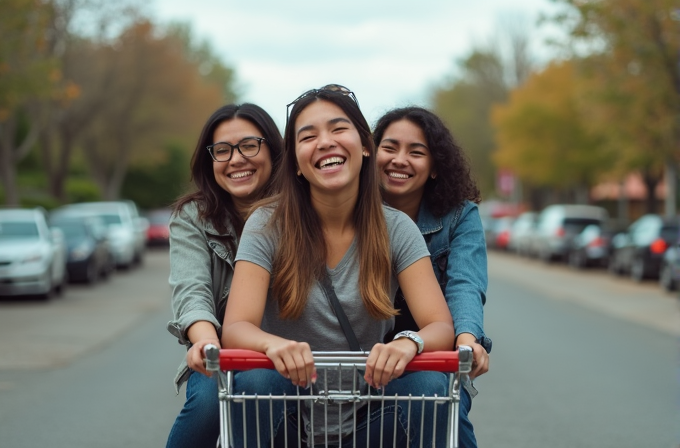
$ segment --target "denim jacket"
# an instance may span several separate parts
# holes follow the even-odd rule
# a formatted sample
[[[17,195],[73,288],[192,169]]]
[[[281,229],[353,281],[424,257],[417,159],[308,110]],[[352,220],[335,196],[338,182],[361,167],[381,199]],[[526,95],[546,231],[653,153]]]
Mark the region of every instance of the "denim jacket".
[[[190,349],[191,343],[187,335],[188,327],[199,321],[209,321],[215,326],[218,336],[221,337],[221,326],[233,275],[234,260],[239,241],[234,228],[228,222],[228,231],[224,234],[217,232],[210,223],[202,220],[198,217],[197,205],[193,202],[185,205],[179,213],[173,215],[170,222],[170,274],[169,281],[172,291],[172,302],[173,320],[168,323],[167,328],[169,332],[178,338],[178,342]],[[185,358],[178,370],[175,382],[177,392],[190,373]]]
[[[487,267],[487,257],[485,239],[477,204],[467,201],[462,205],[457,207],[441,218],[434,217],[421,202],[417,223],[429,249],[434,270],[445,297],[453,319],[456,337],[462,333],[471,333],[479,340],[485,336],[483,328],[483,306],[486,301],[486,291],[488,282]]]
[[[483,306],[486,300],[487,278],[487,259],[485,239],[477,204],[467,201],[440,218],[434,217],[422,201],[418,216],[417,224],[427,244],[435,274],[446,300],[453,319],[456,337],[462,333],[471,333],[481,341],[488,342],[483,329]],[[395,307],[402,310],[396,318],[394,332],[386,337],[387,342],[397,332],[403,330],[417,330],[418,326],[413,319],[400,291],[395,299]]]

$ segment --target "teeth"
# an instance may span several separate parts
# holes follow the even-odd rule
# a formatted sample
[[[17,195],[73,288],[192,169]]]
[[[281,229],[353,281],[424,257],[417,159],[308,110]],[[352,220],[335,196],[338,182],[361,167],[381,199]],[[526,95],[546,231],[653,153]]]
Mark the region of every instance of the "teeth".
[[[254,171],[242,171],[244,172],[233,173],[230,175],[228,176],[231,177],[233,179],[238,179],[246,177],[251,175],[254,174]]]
[[[330,165],[341,164],[343,164],[345,160],[343,158],[339,157],[331,157],[321,161],[319,164],[320,167],[323,168]]]
[[[401,179],[408,179],[410,176],[406,174],[394,172],[391,172],[387,173],[389,177]]]

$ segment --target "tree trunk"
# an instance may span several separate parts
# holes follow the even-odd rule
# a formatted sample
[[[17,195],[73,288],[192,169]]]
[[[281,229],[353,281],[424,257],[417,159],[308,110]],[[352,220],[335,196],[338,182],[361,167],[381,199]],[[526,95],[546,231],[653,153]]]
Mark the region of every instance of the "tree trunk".
[[[629,220],[629,216],[628,199],[626,195],[625,188],[625,181],[622,180],[619,185],[618,206],[618,220],[621,225],[627,224]]]
[[[0,123],[0,175],[4,192],[5,204],[8,206],[19,206],[19,200],[18,189],[16,183],[16,168],[14,158],[14,139],[16,124],[13,118],[10,118],[3,123]]]
[[[13,160],[11,148],[6,145],[4,141],[5,139],[3,134],[2,138],[3,142],[0,143],[0,178],[2,179],[2,183],[4,195],[5,205],[14,207],[19,205],[19,199],[16,181],[16,171]]]
[[[644,172],[642,178],[643,176],[643,181],[646,187],[646,198],[645,202],[646,206],[646,213],[657,213],[657,202],[656,198],[655,193],[656,188],[660,181],[660,178],[648,172]]]
[[[675,216],[677,212],[676,207],[677,200],[676,196],[677,188],[677,168],[674,162],[669,161],[666,166],[665,175],[664,177],[666,190],[665,203],[665,215],[669,217]]]

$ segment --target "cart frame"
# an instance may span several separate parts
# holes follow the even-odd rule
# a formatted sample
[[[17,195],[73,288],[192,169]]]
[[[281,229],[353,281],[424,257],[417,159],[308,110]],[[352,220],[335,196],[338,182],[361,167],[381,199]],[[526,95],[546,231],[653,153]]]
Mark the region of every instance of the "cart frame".
[[[209,344],[204,350],[206,358],[206,370],[217,374],[218,393],[220,408],[220,442],[229,441],[224,448],[233,446],[232,425],[232,403],[241,403],[245,410],[246,402],[254,402],[257,410],[261,403],[271,403],[275,400],[282,400],[285,408],[287,402],[297,402],[298,434],[298,446],[333,447],[346,443],[344,436],[324,434],[324,441],[320,446],[313,432],[303,443],[307,435],[301,423],[305,417],[310,421],[313,429],[315,416],[314,404],[324,406],[324,427],[328,428],[328,407],[337,404],[340,413],[343,406],[353,406],[353,428],[356,429],[358,404],[364,402],[369,404],[378,403],[384,411],[384,405],[393,403],[401,407],[405,401],[408,422],[407,439],[411,430],[411,407],[413,402],[445,404],[449,415],[446,434],[446,447],[458,448],[458,424],[461,387],[471,371],[473,357],[472,348],[461,345],[457,351],[445,352],[429,352],[418,355],[408,364],[406,371],[436,371],[448,374],[448,396],[385,395],[384,390],[377,394],[369,388],[367,392],[361,390],[357,380],[361,370],[365,368],[368,352],[313,352],[314,361],[318,372],[327,372],[319,376],[321,384],[318,391],[308,391],[297,387],[297,395],[257,395],[235,394],[233,389],[234,371],[243,371],[255,369],[274,369],[273,362],[263,354],[249,350],[221,349]],[[352,386],[349,391],[340,379],[336,390],[332,389],[324,378],[328,378],[328,372],[334,372],[342,378],[343,372],[352,372]],[[421,439],[418,446],[423,447],[422,433],[425,423],[424,419],[425,413],[421,411],[420,428]],[[259,437],[260,421],[256,421],[258,435],[257,446],[264,446]],[[353,447],[357,446],[356,433],[352,431]],[[434,406],[433,428],[436,420],[438,406]],[[288,428],[284,424],[285,439],[287,448]],[[306,412],[301,411],[303,402],[310,411]],[[381,428],[380,447],[383,447],[383,433]],[[382,429],[385,420],[381,414],[380,424]],[[243,429],[245,434],[247,423],[243,418]],[[268,445],[274,447],[273,437]],[[271,404],[269,408],[271,423],[272,411]],[[394,430],[396,436],[396,423]]]

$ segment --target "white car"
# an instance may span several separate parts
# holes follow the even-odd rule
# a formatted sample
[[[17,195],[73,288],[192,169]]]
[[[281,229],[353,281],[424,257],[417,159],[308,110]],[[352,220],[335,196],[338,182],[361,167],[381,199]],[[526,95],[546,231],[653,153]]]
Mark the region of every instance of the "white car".
[[[53,212],[53,216],[67,215],[96,216],[100,217],[108,227],[108,239],[117,267],[127,268],[134,264],[141,263],[146,247],[146,231],[148,227],[148,220],[139,216],[136,205],[131,201],[121,201],[87,202],[73,204],[59,208]]]
[[[577,235],[587,226],[593,224],[600,225],[609,219],[607,209],[598,206],[569,204],[555,204],[547,207],[540,212],[537,220],[533,243],[533,249],[540,259],[547,262],[557,259],[566,260],[567,252],[572,239]]]
[[[0,296],[36,295],[47,300],[53,292],[61,292],[66,282],[67,276],[66,264],[67,256],[66,243],[62,232],[58,229],[50,229],[47,224],[46,213],[40,208],[34,209],[0,209]]]

